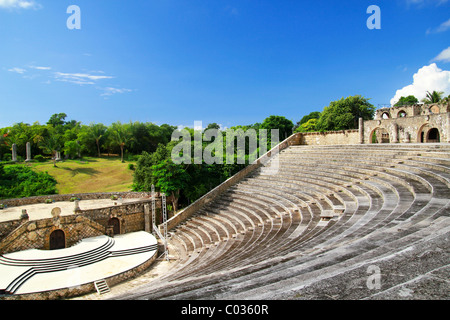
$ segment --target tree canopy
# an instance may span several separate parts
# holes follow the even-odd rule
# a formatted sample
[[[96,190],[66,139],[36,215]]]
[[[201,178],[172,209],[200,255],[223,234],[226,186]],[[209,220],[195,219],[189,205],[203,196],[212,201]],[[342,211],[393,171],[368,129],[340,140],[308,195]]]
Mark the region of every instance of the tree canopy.
[[[320,131],[346,130],[351,129],[358,129],[359,118],[363,118],[365,120],[369,120],[373,119],[375,112],[375,107],[369,103],[369,100],[359,95],[355,95],[335,101],[332,101],[329,106],[325,107],[317,123],[317,130]]]
[[[404,97],[402,96],[399,100],[394,106],[412,105],[419,103],[419,101],[414,95],[410,95],[406,97]]]

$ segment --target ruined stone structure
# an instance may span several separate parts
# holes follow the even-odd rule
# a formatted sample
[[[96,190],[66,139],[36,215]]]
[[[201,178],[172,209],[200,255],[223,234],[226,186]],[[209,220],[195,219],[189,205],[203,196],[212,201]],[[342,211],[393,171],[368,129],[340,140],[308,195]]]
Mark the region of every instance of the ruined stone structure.
[[[379,109],[376,113],[375,119],[371,121],[364,121],[364,143],[418,143],[441,142],[450,142],[450,104],[431,104],[425,105],[410,105]]]
[[[149,209],[152,201],[149,194],[141,193],[98,193],[94,194],[60,195],[5,200],[1,202],[10,207],[41,203],[48,207],[48,218],[36,220],[30,220],[27,213],[13,220],[5,221],[0,223],[0,254],[2,254],[31,249],[41,249],[45,250],[67,248],[77,243],[83,239],[104,235],[126,234],[138,231],[151,230],[151,213]],[[112,200],[110,206],[99,208],[80,210],[78,200],[73,202],[73,215],[60,215],[60,211],[54,211],[58,208],[58,202],[64,201],[68,201],[72,198],[78,198],[83,200],[102,199],[110,199],[112,195],[118,198],[135,198],[135,201],[123,203]],[[161,198],[156,199],[156,212],[159,219],[161,208]],[[57,202],[45,204],[49,199]]]
[[[384,108],[377,110],[374,120],[364,121],[359,121],[359,129],[327,132],[317,132],[299,133],[300,144],[305,145],[339,145],[360,144],[383,143],[419,143],[442,142],[450,142],[450,104],[423,104],[419,105],[412,105]]]

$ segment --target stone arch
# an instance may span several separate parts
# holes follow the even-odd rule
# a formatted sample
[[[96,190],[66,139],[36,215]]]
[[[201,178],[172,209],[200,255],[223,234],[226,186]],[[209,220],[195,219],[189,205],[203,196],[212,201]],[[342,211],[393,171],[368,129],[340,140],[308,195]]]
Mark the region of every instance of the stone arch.
[[[404,110],[400,110],[397,114],[397,118],[402,118],[407,117],[407,112]]]
[[[417,132],[417,140],[415,140],[419,143],[425,143],[426,141],[426,135],[429,129],[430,129],[429,124],[428,122],[422,125]]]
[[[384,112],[381,116],[382,117],[380,118],[385,120],[386,119],[390,119],[391,117],[389,113],[388,112]]]
[[[390,137],[389,133],[387,129],[382,127],[375,127],[371,132],[369,138],[370,139],[369,143],[390,143]]]
[[[436,143],[440,142],[440,133],[438,128],[430,128],[432,129],[428,130],[426,137],[426,142],[431,143]]]
[[[57,250],[66,248],[66,237],[65,232],[61,229],[57,229],[50,233],[49,238],[49,249],[52,250]]]
[[[432,106],[428,108],[430,114],[436,114],[440,113],[440,110],[438,106],[436,105],[432,105]]]

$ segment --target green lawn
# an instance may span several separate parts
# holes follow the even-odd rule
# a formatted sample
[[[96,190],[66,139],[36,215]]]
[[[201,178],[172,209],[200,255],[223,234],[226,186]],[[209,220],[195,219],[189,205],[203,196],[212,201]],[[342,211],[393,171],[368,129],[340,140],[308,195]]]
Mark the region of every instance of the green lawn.
[[[35,170],[43,172],[47,171],[52,176],[57,180],[58,194],[86,193],[101,192],[116,192],[131,191],[133,180],[133,172],[127,168],[130,162],[122,163],[119,158],[84,158],[83,161],[77,160],[69,160],[57,163],[57,167],[53,167],[53,162],[37,163],[33,163],[32,166]]]

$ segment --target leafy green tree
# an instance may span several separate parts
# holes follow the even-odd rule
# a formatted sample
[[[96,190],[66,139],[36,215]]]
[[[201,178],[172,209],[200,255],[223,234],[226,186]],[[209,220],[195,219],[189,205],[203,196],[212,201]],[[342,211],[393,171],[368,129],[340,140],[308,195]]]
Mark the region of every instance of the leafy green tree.
[[[65,120],[67,116],[68,115],[64,113],[60,113],[58,114],[54,114],[52,115],[47,123],[47,124],[52,126],[56,128],[57,127],[62,126],[66,123]]]
[[[311,118],[313,119],[309,119],[306,123],[301,124],[295,131],[296,132],[313,132],[317,131],[317,127],[318,119],[316,118]]]
[[[426,96],[422,101],[423,102],[426,104],[439,103],[442,99],[444,92],[434,91],[430,93],[431,92],[427,91]]]
[[[394,106],[412,105],[419,103],[419,101],[415,96],[411,95],[404,97],[402,96],[399,100]]]
[[[72,159],[78,157],[81,152],[81,147],[78,141],[74,140],[70,141],[66,141],[64,145],[63,151]]]
[[[365,120],[369,120],[373,119],[375,112],[375,107],[369,103],[369,100],[359,95],[358,95],[340,99],[340,100],[331,102],[329,106],[325,107],[317,123],[317,129],[320,131],[332,131],[337,130],[358,129],[359,118],[363,118]]]
[[[187,187],[190,177],[186,171],[183,165],[174,164],[170,158],[152,166],[152,174],[156,182],[155,186],[159,188],[164,194],[171,196],[172,203],[174,211],[178,211],[178,203],[180,196],[180,192]]]
[[[315,111],[307,115],[306,115],[295,125],[294,130],[295,131],[302,125],[308,122],[309,120],[314,119],[319,119],[321,114],[321,112]],[[303,132],[305,131],[300,131]]]
[[[267,129],[268,131],[268,137],[269,143],[271,140],[271,135],[270,133],[272,129],[278,129],[279,131],[279,137],[280,141],[281,141],[287,138],[293,133],[293,129],[294,125],[292,121],[282,116],[276,116],[272,115],[264,120],[260,127],[260,129]]]

